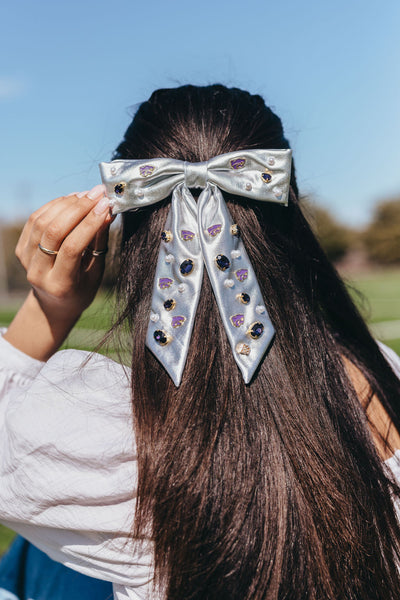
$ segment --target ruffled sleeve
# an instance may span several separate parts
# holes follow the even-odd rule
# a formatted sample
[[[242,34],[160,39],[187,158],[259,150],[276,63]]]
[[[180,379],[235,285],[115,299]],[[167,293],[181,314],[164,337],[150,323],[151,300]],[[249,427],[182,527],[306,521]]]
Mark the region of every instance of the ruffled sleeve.
[[[123,590],[133,598],[145,598],[153,576],[151,541],[133,540],[131,534],[135,509],[137,473],[137,464],[131,412],[129,370],[101,355],[72,350],[58,352],[45,364],[24,355],[0,338],[0,402],[2,414],[0,437],[0,521],[23,536],[54,559],[87,575],[113,582],[121,599]]]

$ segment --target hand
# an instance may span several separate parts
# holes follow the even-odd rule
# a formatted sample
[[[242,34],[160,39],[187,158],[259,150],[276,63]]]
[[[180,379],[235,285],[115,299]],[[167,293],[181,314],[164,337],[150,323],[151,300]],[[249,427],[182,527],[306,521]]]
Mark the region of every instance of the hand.
[[[83,311],[91,302],[95,296],[102,278],[105,262],[105,255],[93,256],[90,250],[103,250],[107,247],[108,229],[112,218],[110,214],[104,186],[97,186],[89,192],[60,197],[43,206],[31,215],[22,232],[16,248],[16,255],[27,272],[27,277],[32,286],[32,291],[26,302],[4,336],[16,347],[36,358],[47,359],[63,341]],[[57,252],[53,255],[46,254],[39,247],[39,242],[43,248]],[[35,333],[28,334],[35,329],[40,339],[36,339]]]

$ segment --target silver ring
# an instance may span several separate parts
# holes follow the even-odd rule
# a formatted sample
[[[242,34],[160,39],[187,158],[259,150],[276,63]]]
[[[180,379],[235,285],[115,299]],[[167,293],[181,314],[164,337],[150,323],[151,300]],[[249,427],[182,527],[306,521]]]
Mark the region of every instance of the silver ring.
[[[96,250],[88,248],[87,249],[87,250],[92,256],[97,257],[105,254],[108,252],[108,248],[106,248],[102,250]]]
[[[38,244],[38,248],[44,253],[48,255],[50,255],[54,256],[58,254],[58,251],[48,249],[44,247],[39,243]]]

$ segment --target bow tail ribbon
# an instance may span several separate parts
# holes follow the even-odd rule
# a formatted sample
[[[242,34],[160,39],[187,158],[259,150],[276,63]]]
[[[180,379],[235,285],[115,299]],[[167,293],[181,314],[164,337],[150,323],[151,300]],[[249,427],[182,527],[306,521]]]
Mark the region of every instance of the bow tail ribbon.
[[[256,277],[240,236],[238,228],[234,223],[219,188],[209,183],[200,194],[197,204],[186,186],[182,184],[176,187],[172,196],[172,203],[163,234],[153,287],[152,309],[146,340],[147,345],[168,372],[177,387],[180,383],[185,365],[201,290],[204,261],[227,336],[235,359],[246,383],[250,382],[274,335],[274,329],[268,315]]]

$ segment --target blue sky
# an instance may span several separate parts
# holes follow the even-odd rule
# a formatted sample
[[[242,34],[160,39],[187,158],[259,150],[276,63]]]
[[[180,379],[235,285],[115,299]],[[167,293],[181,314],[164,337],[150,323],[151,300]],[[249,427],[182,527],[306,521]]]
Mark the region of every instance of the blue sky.
[[[200,3],[180,0],[139,2],[132,0],[51,2],[47,0],[3,0],[0,75],[1,210],[3,219],[21,218],[53,197],[89,188],[99,182],[98,161],[108,160],[130,121],[133,109],[155,89],[187,83],[204,84],[219,82],[261,94],[282,119],[294,152],[300,189],[331,210],[341,220],[355,226],[366,223],[377,200],[400,195],[400,1],[339,0],[335,2],[283,0],[266,1],[204,0]]]

